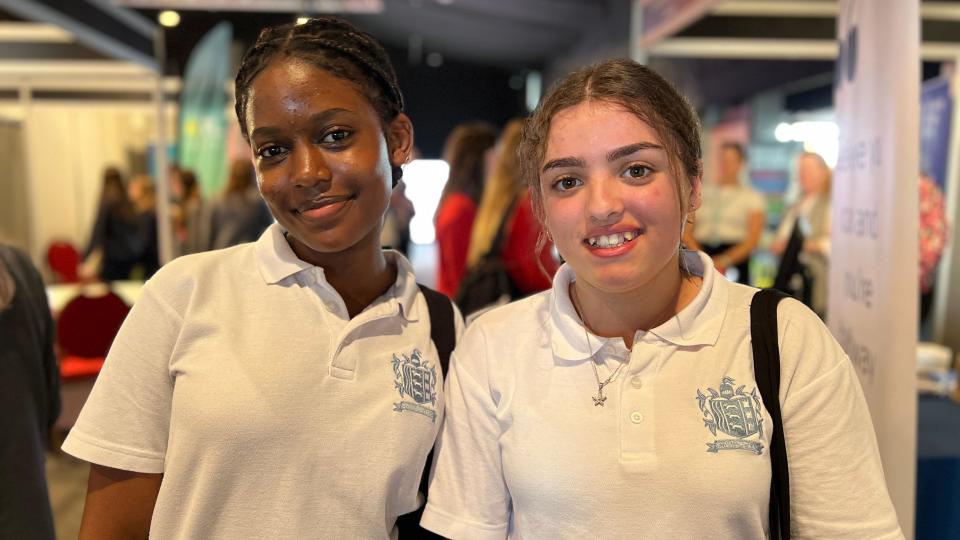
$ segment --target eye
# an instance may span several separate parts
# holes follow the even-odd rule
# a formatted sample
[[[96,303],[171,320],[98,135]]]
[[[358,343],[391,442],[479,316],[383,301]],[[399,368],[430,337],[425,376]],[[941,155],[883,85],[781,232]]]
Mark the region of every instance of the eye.
[[[266,159],[275,158],[285,153],[286,153],[286,149],[278,145],[272,144],[263,146],[257,151],[257,155],[259,158]]]
[[[567,191],[576,188],[583,184],[582,180],[577,177],[563,177],[557,180],[553,184],[553,189],[559,191]]]
[[[330,144],[331,143],[338,143],[344,141],[352,135],[352,132],[344,129],[336,129],[326,133],[321,140],[322,143]]]
[[[650,167],[640,164],[633,164],[628,166],[624,172],[625,176],[636,179],[642,179],[650,175],[653,171]]]

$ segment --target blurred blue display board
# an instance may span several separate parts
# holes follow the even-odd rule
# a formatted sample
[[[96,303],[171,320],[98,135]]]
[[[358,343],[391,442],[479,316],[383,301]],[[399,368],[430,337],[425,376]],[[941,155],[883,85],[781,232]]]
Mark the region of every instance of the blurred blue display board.
[[[207,33],[196,46],[186,65],[181,98],[178,160],[181,167],[193,170],[204,195],[210,195],[219,191],[225,180],[227,121],[225,110],[227,105],[226,85],[230,75],[230,45],[232,37],[232,26],[226,22],[221,22]]]
[[[946,78],[936,78],[923,83],[921,90],[920,147],[920,171],[932,177],[942,191],[946,191],[945,185],[949,154],[953,103],[950,80]]]

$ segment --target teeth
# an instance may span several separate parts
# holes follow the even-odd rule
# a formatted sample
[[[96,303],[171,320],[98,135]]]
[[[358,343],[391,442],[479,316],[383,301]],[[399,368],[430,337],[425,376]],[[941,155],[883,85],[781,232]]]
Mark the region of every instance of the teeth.
[[[587,243],[594,247],[608,248],[617,247],[636,238],[640,234],[639,231],[630,231],[628,232],[620,233],[609,235],[602,235],[595,237],[588,238]]]

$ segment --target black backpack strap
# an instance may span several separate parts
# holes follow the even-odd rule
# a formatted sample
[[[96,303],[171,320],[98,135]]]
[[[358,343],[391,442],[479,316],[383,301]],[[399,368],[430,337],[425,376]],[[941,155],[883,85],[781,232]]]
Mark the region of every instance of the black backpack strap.
[[[449,359],[455,345],[455,328],[454,313],[451,301],[448,297],[430,288],[418,283],[420,289],[427,303],[431,326],[431,339],[437,349],[442,374],[446,375],[449,363]]]
[[[449,360],[455,344],[456,338],[455,316],[451,301],[448,297],[430,288],[418,283],[419,288],[427,303],[430,321],[431,338],[437,350],[442,373],[445,377],[448,372]],[[404,515],[398,516],[396,524],[399,538],[432,539],[438,539],[442,537],[422,528],[419,524],[424,508],[420,507],[416,510]],[[427,457],[420,483],[419,491],[426,497],[428,490],[429,473],[432,467],[433,451],[431,450]]]
[[[777,324],[777,307],[780,300],[789,296],[774,289],[765,289],[757,292],[753,297],[750,308],[751,332],[755,378],[764,405],[770,415],[773,427],[770,439],[771,484],[769,514],[770,539],[775,540],[790,540],[790,528],[789,475],[779,398],[780,376],[780,360]]]

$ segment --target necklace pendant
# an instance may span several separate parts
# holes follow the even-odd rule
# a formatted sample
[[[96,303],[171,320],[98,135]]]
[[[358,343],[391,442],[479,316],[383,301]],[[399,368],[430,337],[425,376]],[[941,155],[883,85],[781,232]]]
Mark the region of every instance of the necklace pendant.
[[[605,402],[607,398],[601,394],[597,396],[592,398],[593,401],[595,406],[604,406],[604,402]]]

